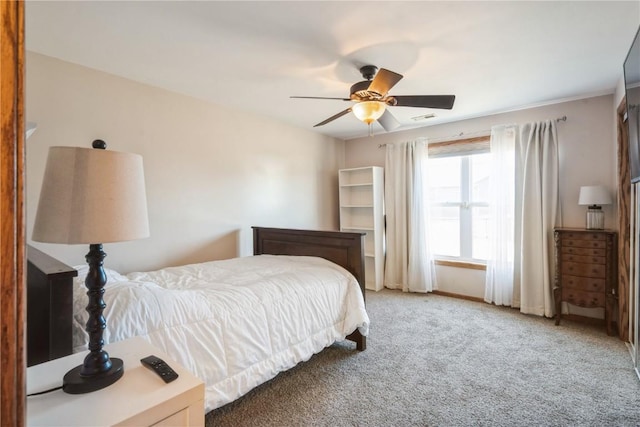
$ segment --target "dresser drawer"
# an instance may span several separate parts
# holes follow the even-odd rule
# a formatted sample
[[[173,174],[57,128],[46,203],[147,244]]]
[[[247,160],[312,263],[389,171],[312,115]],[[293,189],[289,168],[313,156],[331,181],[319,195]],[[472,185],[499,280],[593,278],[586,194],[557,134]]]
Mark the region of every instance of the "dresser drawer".
[[[568,303],[582,307],[592,308],[601,307],[605,307],[605,297],[604,293],[600,292],[600,293],[595,292],[581,291],[569,288],[562,288],[562,300]]]
[[[568,247],[591,248],[602,248],[602,249],[606,248],[606,242],[604,239],[596,240],[588,240],[568,239],[563,238],[561,245],[564,247]]]
[[[561,273],[563,274],[586,277],[599,278],[605,279],[606,275],[606,266],[601,264],[588,264],[572,262],[563,262],[561,268]]]
[[[562,246],[560,250],[562,254],[574,254],[584,256],[595,256],[606,257],[606,248],[595,248],[571,247],[566,247]]]
[[[568,275],[562,275],[562,284],[563,288],[570,288],[576,290],[582,291],[597,292],[604,292],[606,287],[606,283],[605,279],[583,277]]]
[[[598,241],[602,241],[606,240],[606,235],[602,233],[592,232],[562,232],[563,239],[570,240],[577,240]]]
[[[582,255],[568,254],[562,254],[562,262],[572,262],[590,264],[602,264],[602,265],[606,264],[606,257],[604,256]]]

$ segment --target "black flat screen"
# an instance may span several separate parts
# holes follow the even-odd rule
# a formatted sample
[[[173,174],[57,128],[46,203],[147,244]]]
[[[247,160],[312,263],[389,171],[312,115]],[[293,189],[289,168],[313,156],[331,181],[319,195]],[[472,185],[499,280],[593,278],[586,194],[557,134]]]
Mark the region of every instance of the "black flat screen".
[[[640,76],[640,29],[639,29],[632,44],[624,64],[624,74],[626,97],[628,134],[629,140],[629,156],[631,183],[640,182]]]

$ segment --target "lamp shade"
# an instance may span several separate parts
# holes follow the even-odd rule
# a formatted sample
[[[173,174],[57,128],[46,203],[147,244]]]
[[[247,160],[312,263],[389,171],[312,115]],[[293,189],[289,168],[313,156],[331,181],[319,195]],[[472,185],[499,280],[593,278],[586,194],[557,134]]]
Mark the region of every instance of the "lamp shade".
[[[355,116],[360,120],[368,124],[370,124],[382,116],[387,106],[383,102],[375,101],[362,101],[364,102],[359,102],[352,106],[352,110]]]
[[[608,191],[605,187],[601,186],[583,186],[580,188],[579,199],[579,205],[607,205],[612,203],[611,197]]]
[[[50,243],[77,244],[94,244],[124,241],[149,237],[149,230],[142,156],[135,154],[107,150],[76,147],[50,147],[32,237],[34,241]]]

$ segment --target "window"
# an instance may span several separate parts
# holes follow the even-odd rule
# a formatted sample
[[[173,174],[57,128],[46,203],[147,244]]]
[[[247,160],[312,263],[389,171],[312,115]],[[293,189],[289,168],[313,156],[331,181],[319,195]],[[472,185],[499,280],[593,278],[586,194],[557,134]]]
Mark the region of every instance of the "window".
[[[489,248],[487,230],[489,217],[488,194],[490,170],[490,154],[485,149],[429,159],[430,222],[432,251],[437,256],[456,257],[473,260],[486,260]]]

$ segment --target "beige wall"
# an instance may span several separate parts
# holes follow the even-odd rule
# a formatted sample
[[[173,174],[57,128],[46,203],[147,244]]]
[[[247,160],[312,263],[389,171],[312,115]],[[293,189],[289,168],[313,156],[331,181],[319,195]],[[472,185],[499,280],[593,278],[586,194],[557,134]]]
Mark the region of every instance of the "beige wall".
[[[603,185],[610,189],[614,201],[617,189],[616,168],[617,150],[614,117],[612,113],[613,95],[606,95],[477,118],[457,122],[398,132],[351,140],[347,141],[345,149],[345,167],[355,167],[373,165],[384,166],[385,150],[379,147],[380,144],[411,140],[418,137],[445,138],[463,133],[463,137],[475,136],[482,131],[486,134],[493,125],[514,123],[521,124],[567,116],[567,121],[558,123],[558,135],[560,143],[560,189],[564,226],[573,227],[584,227],[586,208],[577,204],[580,185]],[[484,275],[469,272],[462,269],[439,266],[437,270],[439,290],[482,298],[484,294]],[[604,207],[606,228],[616,228],[616,203]]]
[[[260,116],[226,108],[30,52],[27,56],[27,120],[37,122],[38,128],[27,141],[27,236],[30,240],[48,148],[53,145],[90,146],[94,139],[105,139],[109,149],[139,153],[144,160],[151,237],[144,240],[105,245],[105,265],[123,272],[155,269],[163,266],[248,255],[252,253],[251,226],[327,229],[337,229],[337,171],[344,163],[344,142],[280,123]],[[42,244],[34,245],[72,265],[83,264],[88,247]]]

